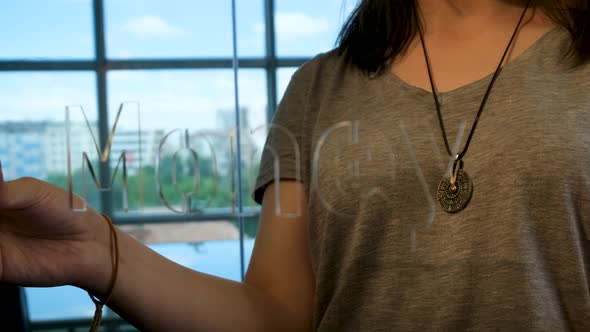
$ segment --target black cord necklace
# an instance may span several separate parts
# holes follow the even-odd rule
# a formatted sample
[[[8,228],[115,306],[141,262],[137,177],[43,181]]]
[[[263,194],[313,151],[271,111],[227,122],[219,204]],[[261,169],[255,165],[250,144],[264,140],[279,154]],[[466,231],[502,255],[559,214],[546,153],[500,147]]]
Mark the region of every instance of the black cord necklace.
[[[480,117],[485,107],[488,98],[495,82],[501,71],[502,65],[519,29],[530,4],[531,0],[528,0],[525,8],[514,31],[488,87],[481,104],[468,138],[463,150],[454,156],[450,149],[440,109],[440,105],[432,77],[432,73],[430,63],[425,44],[420,21],[416,14],[416,18],[418,25],[418,29],[423,50],[428,71],[429,78],[441,129],[446,149],[450,157],[454,160],[453,165],[450,171],[450,176],[446,177],[441,180],[437,189],[437,198],[443,210],[450,213],[456,213],[461,211],[468,205],[473,193],[473,185],[471,179],[463,169],[464,164],[463,159],[466,153]]]

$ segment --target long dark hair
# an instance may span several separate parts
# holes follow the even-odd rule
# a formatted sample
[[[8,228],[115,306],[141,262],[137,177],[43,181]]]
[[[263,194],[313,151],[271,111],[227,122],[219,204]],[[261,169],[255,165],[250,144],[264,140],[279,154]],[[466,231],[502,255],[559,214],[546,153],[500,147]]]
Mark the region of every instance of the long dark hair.
[[[337,43],[337,53],[362,71],[368,73],[375,73],[382,69],[404,51],[418,32],[418,23],[415,18],[418,10],[417,0],[361,0],[359,4],[351,14],[345,23],[339,35]],[[531,5],[543,10],[549,18],[569,31],[572,38],[572,44],[565,56],[573,58],[573,68],[590,61],[590,32],[589,28],[590,20],[590,0],[565,0],[551,1],[541,0],[537,1],[533,0]]]

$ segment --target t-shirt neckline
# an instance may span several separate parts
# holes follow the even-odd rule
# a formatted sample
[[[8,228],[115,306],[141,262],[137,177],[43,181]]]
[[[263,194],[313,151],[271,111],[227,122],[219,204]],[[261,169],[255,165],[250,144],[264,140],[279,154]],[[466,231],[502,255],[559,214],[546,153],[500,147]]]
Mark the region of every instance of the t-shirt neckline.
[[[556,25],[540,37],[530,46],[514,59],[503,66],[501,74],[499,78],[503,75],[508,75],[511,70],[518,67],[530,59],[539,54],[538,50],[542,48],[544,44],[554,36],[563,30],[562,26]],[[392,72],[388,68],[385,73],[380,76],[384,77],[386,82],[391,83],[397,87],[407,92],[416,94],[420,96],[432,96],[432,92],[420,87],[408,83]],[[489,73],[489,74],[481,78],[448,91],[436,93],[442,99],[453,95],[465,93],[475,89],[483,89],[488,86],[494,74],[495,73]]]

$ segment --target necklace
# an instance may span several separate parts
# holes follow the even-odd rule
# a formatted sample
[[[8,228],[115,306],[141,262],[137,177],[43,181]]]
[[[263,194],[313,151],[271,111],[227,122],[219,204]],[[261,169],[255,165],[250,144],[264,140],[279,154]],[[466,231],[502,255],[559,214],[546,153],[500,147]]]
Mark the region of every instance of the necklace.
[[[425,44],[420,21],[417,16],[415,18],[418,23],[418,30],[427,67],[430,82],[442,134],[446,149],[450,157],[453,158],[453,164],[448,177],[444,177],[440,182],[437,189],[437,199],[443,210],[449,213],[456,213],[462,211],[470,201],[473,194],[473,183],[467,172],[463,169],[464,165],[463,159],[466,153],[476,128],[479,119],[485,107],[488,98],[495,82],[501,71],[502,65],[520,27],[527,10],[532,0],[528,0],[525,8],[521,16],[509,42],[487,89],[474,122],[465,146],[461,152],[453,155],[450,149],[440,109],[440,105],[432,77],[432,72],[430,63]]]

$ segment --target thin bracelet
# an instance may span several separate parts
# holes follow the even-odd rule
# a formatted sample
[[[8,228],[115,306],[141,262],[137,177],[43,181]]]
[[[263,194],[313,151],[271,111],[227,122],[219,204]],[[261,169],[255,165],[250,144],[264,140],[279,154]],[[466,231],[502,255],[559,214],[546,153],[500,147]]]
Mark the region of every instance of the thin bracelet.
[[[99,300],[98,298],[89,292],[88,293],[91,299],[95,303],[96,308],[92,324],[90,328],[90,332],[97,332],[99,327],[102,316],[102,310],[104,306],[108,303],[112,296],[117,278],[118,273],[119,261],[119,250],[117,233],[112,221],[107,215],[100,213],[108,223],[110,230],[112,234],[112,242],[114,245],[114,251],[112,255],[114,254],[113,261],[113,272],[109,287],[107,293],[107,295],[104,301]]]

